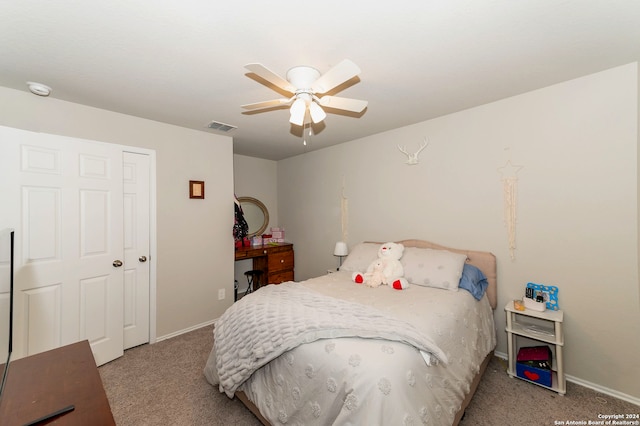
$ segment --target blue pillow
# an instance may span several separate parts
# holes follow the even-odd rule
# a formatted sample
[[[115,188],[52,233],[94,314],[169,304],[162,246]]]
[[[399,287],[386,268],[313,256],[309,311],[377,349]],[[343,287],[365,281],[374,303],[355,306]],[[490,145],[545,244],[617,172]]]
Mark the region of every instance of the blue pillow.
[[[462,276],[459,283],[459,287],[468,291],[478,300],[482,298],[488,286],[488,282],[486,277],[480,269],[470,264],[465,263],[463,269]]]

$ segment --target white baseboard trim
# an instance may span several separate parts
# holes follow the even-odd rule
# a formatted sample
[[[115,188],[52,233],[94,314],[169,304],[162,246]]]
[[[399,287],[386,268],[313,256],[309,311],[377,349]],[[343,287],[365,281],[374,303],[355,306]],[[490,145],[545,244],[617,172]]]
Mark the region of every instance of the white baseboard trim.
[[[599,392],[633,404],[640,406],[640,399],[624,393],[592,383],[570,375],[566,375],[567,381],[589,388]]]
[[[630,395],[590,382],[584,380],[570,375],[565,375],[567,381],[586,387],[606,395],[640,406],[640,398],[634,397]],[[497,351],[493,353],[498,357],[507,361],[508,359],[508,354]]]
[[[175,337],[207,326],[214,324],[218,320],[216,319],[195,325],[191,327],[174,332],[163,336],[157,337],[155,343]]]

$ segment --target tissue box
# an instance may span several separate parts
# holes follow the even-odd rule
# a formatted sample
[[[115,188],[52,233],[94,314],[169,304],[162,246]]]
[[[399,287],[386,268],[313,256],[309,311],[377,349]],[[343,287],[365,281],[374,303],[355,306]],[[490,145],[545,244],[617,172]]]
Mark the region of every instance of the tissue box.
[[[286,241],[282,238],[269,238],[265,240],[265,243],[283,243]]]
[[[284,237],[285,232],[284,228],[278,227],[271,227],[270,231],[271,233],[271,238],[275,239],[276,241],[279,240],[284,240],[285,236]]]

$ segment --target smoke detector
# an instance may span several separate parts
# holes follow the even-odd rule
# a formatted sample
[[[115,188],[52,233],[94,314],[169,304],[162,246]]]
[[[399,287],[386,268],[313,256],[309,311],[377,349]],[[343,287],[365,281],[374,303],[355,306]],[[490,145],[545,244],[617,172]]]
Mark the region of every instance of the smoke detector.
[[[49,96],[52,90],[51,88],[43,84],[35,82],[27,82],[28,87],[31,92],[36,95],[45,97]]]

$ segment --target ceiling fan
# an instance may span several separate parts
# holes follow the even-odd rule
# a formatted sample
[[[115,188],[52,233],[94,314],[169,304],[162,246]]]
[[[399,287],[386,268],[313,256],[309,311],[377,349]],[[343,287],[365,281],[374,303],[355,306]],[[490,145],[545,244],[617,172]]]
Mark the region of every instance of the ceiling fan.
[[[290,123],[300,126],[304,126],[308,115],[314,123],[318,123],[326,118],[326,114],[322,107],[360,113],[367,107],[368,101],[326,95],[321,96],[361,73],[360,68],[353,62],[345,59],[323,74],[314,68],[307,66],[297,66],[288,70],[285,80],[261,64],[257,63],[247,64],[245,68],[277,87],[293,95],[289,98],[284,98],[242,105],[242,108],[255,111],[271,109],[282,106],[290,105]]]

